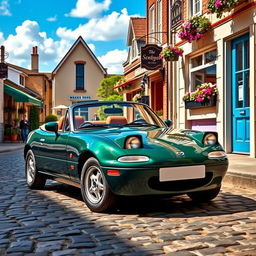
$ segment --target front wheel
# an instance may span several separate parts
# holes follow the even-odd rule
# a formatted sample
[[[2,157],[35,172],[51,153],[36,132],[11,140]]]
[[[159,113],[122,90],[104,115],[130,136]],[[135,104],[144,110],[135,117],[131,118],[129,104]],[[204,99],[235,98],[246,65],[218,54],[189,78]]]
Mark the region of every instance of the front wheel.
[[[206,202],[210,201],[215,198],[219,194],[220,190],[221,187],[217,187],[217,188],[210,190],[206,191],[194,192],[186,194],[194,201],[199,202]]]
[[[36,161],[32,150],[29,150],[26,155],[25,170],[26,179],[28,187],[32,189],[43,189],[45,185],[46,181],[46,177],[42,174],[38,173],[36,163]]]
[[[98,212],[104,212],[110,210],[116,204],[117,198],[111,191],[108,185],[104,175],[97,160],[94,158],[89,158],[85,163],[82,170],[81,179],[81,190],[82,196],[86,204],[91,211]]]

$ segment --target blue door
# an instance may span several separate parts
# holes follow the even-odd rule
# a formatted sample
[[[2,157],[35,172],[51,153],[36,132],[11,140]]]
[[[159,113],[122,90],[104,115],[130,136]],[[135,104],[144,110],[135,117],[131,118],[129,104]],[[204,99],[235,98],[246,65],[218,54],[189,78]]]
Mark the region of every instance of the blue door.
[[[232,41],[232,101],[233,123],[233,152],[240,153],[250,153],[250,103],[249,76],[249,35],[247,34]]]

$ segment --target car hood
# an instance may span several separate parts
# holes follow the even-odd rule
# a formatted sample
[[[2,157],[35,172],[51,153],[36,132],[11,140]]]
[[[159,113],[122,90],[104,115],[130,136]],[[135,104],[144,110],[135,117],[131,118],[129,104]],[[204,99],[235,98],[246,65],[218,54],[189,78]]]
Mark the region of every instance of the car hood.
[[[125,140],[128,136],[132,136],[136,135],[141,137],[144,149],[158,149],[163,148],[167,149],[171,151],[176,155],[182,155],[182,152],[188,151],[196,153],[200,153],[204,150],[210,147],[203,145],[202,140],[205,132],[201,132],[189,130],[184,130],[168,128],[142,127],[125,127],[121,128],[117,127],[115,128],[104,129],[98,130],[92,130],[88,133],[87,129],[87,134],[91,133],[95,136],[105,137],[107,139],[112,141],[120,147],[120,148],[124,148]]]

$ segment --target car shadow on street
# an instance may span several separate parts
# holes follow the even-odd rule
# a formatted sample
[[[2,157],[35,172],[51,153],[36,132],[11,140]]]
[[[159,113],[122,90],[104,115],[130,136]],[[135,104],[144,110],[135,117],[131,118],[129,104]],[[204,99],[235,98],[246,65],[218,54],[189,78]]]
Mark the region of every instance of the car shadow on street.
[[[125,214],[129,215],[138,214],[141,216],[171,217],[181,217],[188,218],[198,216],[212,216],[225,215],[243,212],[256,211],[256,201],[245,195],[236,194],[235,192],[230,192],[226,189],[221,191],[217,197],[211,201],[206,203],[200,203],[192,201],[188,196],[184,195],[174,196],[166,198],[161,198],[153,196],[141,197],[121,197],[116,208],[108,213],[115,214]],[[81,190],[70,186],[58,183],[50,183],[45,188],[49,190],[53,190],[58,193],[83,201],[80,191]]]

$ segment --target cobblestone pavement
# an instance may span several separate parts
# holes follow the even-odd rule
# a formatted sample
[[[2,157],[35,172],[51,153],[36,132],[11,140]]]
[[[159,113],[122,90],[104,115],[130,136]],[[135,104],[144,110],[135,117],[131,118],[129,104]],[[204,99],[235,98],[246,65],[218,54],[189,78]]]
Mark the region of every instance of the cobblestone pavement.
[[[238,190],[234,188],[224,187],[220,195],[213,202],[205,204],[194,204],[185,196],[175,197],[169,200],[125,200],[118,210],[110,214],[99,214],[90,212],[83,202],[79,190],[54,182],[48,182],[45,190],[39,191],[33,191],[28,189],[25,184],[22,151],[0,154],[0,255],[9,255],[14,256],[25,255],[50,256],[73,255],[100,256],[104,255],[121,256],[168,255],[174,256],[205,255],[212,255],[216,256],[223,255],[233,256],[238,255],[256,255],[256,195],[255,191]]]

